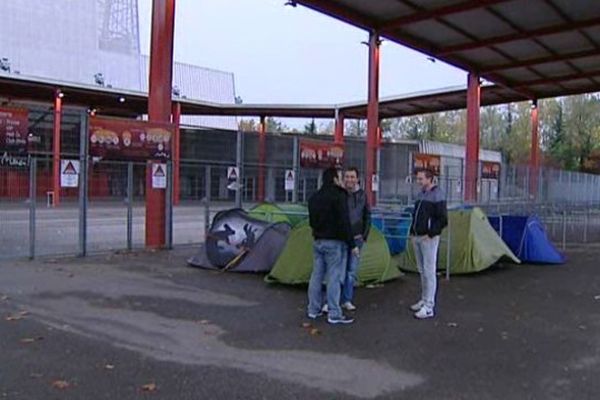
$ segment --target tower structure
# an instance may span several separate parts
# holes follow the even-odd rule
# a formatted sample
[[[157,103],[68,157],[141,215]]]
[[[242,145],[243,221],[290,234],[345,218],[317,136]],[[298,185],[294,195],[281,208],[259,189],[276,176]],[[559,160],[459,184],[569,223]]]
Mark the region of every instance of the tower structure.
[[[98,0],[98,10],[102,13],[102,21],[100,25],[100,32],[99,39],[100,49],[108,51],[130,54],[140,54],[140,41],[138,11],[138,0]]]

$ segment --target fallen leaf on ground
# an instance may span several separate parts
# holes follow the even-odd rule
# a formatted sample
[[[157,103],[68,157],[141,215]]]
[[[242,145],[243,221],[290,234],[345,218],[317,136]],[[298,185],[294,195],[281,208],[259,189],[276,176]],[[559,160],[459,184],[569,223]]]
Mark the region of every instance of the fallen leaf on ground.
[[[600,300],[600,295],[597,295],[595,296],[594,297],[595,300]]]
[[[34,343],[34,342],[43,340],[43,337],[39,336],[41,337],[29,338],[22,338],[20,341],[20,343],[27,344]]]
[[[72,385],[70,383],[64,380],[57,380],[52,382],[52,387],[58,389],[63,390],[68,388]]]
[[[588,328],[584,325],[580,325],[577,327],[581,330],[585,330]]]
[[[115,366],[111,364],[107,364],[103,367],[108,370],[112,370],[116,367]]]
[[[450,322],[446,325],[449,327],[458,327],[458,324],[455,322]]]
[[[25,316],[29,315],[29,312],[27,311],[21,311],[20,310],[19,315],[24,317]]]
[[[9,315],[4,319],[7,321],[16,321],[21,320],[25,317],[21,316],[17,315],[18,316]]]
[[[310,334],[314,336],[317,335],[321,334],[321,331],[320,330],[316,328],[313,328],[309,330]]]
[[[157,390],[158,388],[156,384],[154,383],[149,383],[144,385],[140,388],[144,391],[149,392],[153,392]]]
[[[305,322],[303,324],[302,322],[302,327],[305,328],[309,328],[313,325],[311,323]]]

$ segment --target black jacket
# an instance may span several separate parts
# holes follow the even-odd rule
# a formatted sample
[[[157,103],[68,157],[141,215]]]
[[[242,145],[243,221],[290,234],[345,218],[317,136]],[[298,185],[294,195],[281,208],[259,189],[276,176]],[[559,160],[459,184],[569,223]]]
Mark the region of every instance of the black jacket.
[[[348,206],[352,231],[354,236],[361,235],[365,241],[367,240],[371,224],[371,213],[366,194],[362,189],[356,190],[358,191],[348,193]]]
[[[324,185],[321,189],[314,194],[309,200],[308,204],[310,225],[315,239],[339,240],[346,243],[351,247],[355,247],[354,237],[351,227],[348,209],[348,196],[346,191],[337,185]]]
[[[447,225],[448,221],[447,216],[447,209],[444,192],[435,185],[430,191],[421,191],[418,196],[413,211],[413,218],[410,230],[412,235],[422,236],[426,235],[430,237],[438,236]]]

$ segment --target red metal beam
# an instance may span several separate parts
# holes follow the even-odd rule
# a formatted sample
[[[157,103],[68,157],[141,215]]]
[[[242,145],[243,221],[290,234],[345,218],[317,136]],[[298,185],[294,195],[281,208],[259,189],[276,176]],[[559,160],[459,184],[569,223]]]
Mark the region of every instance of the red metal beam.
[[[172,74],[175,14],[175,0],[153,0],[149,88],[148,112],[150,121],[163,122],[169,123],[171,119]],[[165,189],[152,189],[152,162],[148,162],[146,177],[146,229],[145,236],[147,248],[160,248],[165,245],[166,219],[166,198]]]
[[[457,13],[468,11],[493,5],[499,3],[510,1],[510,0],[471,0],[434,9],[420,11],[401,17],[392,20],[384,23],[379,27],[383,31],[388,31],[401,28],[406,25],[429,19],[438,18]]]
[[[377,32],[372,31],[369,36],[368,85],[367,131],[366,156],[365,189],[369,203],[374,206],[376,198],[373,191],[372,183],[373,175],[378,174],[377,167],[378,128],[379,126],[379,72],[380,48],[379,36]]]
[[[334,139],[334,143],[342,145],[344,142],[344,129],[345,117],[343,112],[339,111],[339,109],[336,109],[335,126]]]
[[[180,161],[181,157],[180,153],[181,135],[180,131],[181,109],[181,104],[178,102],[174,102],[172,108],[172,122],[174,125],[174,135],[172,139],[173,177],[173,204],[177,206],[180,202]]]
[[[465,202],[473,202],[477,201],[477,185],[479,158],[479,150],[480,132],[479,128],[480,120],[480,83],[479,76],[474,73],[469,73],[468,77],[467,100],[467,121],[466,144],[465,167],[464,190],[464,198]]]
[[[370,30],[376,27],[376,22],[361,14],[351,10],[350,9],[330,0],[295,0],[296,3],[318,12],[363,29]]]
[[[261,116],[259,126],[259,136],[258,157],[259,161],[258,172],[258,179],[257,198],[258,202],[265,202],[265,174],[266,152],[266,118],[263,116]]]
[[[550,84],[555,83],[575,80],[588,78],[600,76],[600,70],[593,70],[595,71],[584,72],[546,78],[533,80],[529,81],[520,82],[516,87],[529,87],[537,85]]]
[[[412,49],[418,52],[438,59],[452,66],[466,71],[479,70],[479,66],[472,65],[463,61],[459,57],[442,56],[438,55],[443,51],[430,44],[423,43],[416,39],[404,34],[399,34],[396,30],[393,34],[389,33],[385,35],[385,38]],[[481,75],[482,78],[508,89],[528,99],[533,99],[537,97],[535,94],[524,88],[515,88],[514,83],[510,82],[496,74]]]
[[[531,139],[530,162],[529,170],[530,174],[529,184],[530,194],[536,199],[538,192],[539,157],[539,139],[538,128],[539,124],[538,113],[538,102],[534,101],[532,104],[531,115]]]
[[[503,35],[471,42],[451,46],[447,46],[439,52],[438,56],[446,56],[454,53],[481,48],[509,42],[554,34],[566,31],[570,31],[598,25],[600,24],[600,18],[599,17],[577,21],[535,29],[524,32],[516,32],[511,34]]]
[[[577,52],[533,58],[526,60],[493,65],[480,68],[480,73],[490,73],[515,68],[533,66],[540,64],[583,58],[600,55],[600,51],[596,48],[591,50],[579,51]]]
[[[60,204],[60,188],[61,190],[60,182],[61,170],[60,172],[61,164],[61,131],[62,109],[62,96],[60,90],[56,90],[54,94],[54,110],[53,133],[53,175],[52,183],[53,201],[52,206],[55,207]]]

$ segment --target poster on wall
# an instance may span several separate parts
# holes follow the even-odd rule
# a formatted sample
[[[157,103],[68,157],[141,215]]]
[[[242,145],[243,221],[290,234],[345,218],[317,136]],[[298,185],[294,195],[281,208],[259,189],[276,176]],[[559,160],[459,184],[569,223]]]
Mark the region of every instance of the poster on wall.
[[[496,162],[482,162],[481,177],[483,179],[491,179],[498,180],[500,176],[500,174],[501,164]]]
[[[28,146],[28,110],[24,109],[0,108],[0,162],[3,165],[22,166],[27,164]]]
[[[152,159],[165,160],[170,158],[171,150],[171,140],[174,130],[174,126],[170,124],[163,124],[144,121],[106,118],[102,117],[91,117],[89,125],[89,152],[92,157],[114,160],[136,160],[143,161]]]
[[[421,169],[428,169],[432,171],[436,176],[440,176],[441,164],[441,158],[439,155],[435,155],[420,153],[413,153],[413,173],[415,173]]]
[[[302,168],[309,168],[322,169],[334,166],[340,166],[343,164],[344,152],[343,146],[329,142],[325,142],[302,140],[300,142],[300,164]]]

